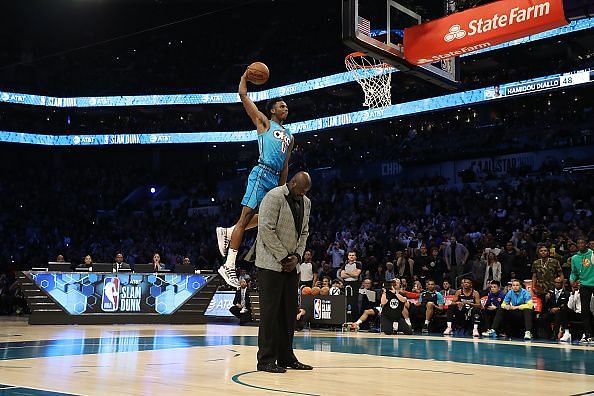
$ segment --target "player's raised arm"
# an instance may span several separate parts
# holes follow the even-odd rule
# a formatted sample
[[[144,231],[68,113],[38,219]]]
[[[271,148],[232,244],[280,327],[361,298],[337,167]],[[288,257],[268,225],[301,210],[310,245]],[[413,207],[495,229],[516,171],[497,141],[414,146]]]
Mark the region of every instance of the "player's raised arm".
[[[261,112],[260,112],[255,104],[249,97],[247,94],[247,69],[242,76],[240,80],[238,91],[239,96],[246,111],[248,115],[251,119],[257,129],[259,133],[266,131],[269,127],[269,121],[267,117]]]

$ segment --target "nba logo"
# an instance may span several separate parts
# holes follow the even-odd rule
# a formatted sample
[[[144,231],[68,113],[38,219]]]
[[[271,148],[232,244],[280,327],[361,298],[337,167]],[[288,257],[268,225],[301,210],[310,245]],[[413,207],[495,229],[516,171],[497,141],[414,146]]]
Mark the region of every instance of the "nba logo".
[[[104,312],[113,312],[117,311],[119,302],[119,290],[120,282],[117,277],[106,277],[104,280],[103,292],[102,297],[102,303],[101,307]]]
[[[321,313],[322,307],[322,303],[321,299],[314,299],[313,302],[313,318],[316,319],[322,319],[322,315]]]

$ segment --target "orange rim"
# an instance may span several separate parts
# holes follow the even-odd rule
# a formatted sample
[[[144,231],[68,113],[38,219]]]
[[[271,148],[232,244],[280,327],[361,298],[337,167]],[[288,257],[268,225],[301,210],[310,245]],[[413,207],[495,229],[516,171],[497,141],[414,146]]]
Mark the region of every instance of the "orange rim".
[[[350,63],[357,68],[364,69],[385,68],[389,68],[393,67],[393,66],[384,62],[376,65],[362,65],[358,64],[353,61],[353,62]],[[362,57],[360,58],[367,57],[372,57],[362,52],[357,51],[359,52],[354,52],[349,54],[345,56],[345,64],[349,62],[351,60],[356,57]]]

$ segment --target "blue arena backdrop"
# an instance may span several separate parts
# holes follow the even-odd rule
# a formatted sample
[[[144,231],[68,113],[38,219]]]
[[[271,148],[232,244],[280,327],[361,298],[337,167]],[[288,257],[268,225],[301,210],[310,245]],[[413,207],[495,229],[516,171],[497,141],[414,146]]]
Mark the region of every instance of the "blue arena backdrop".
[[[209,277],[203,275],[185,274],[131,274],[26,272],[36,284],[71,315],[104,314],[156,314],[167,315],[173,313],[202,288],[206,283]]]
[[[240,103],[239,96],[235,93],[178,94],[172,95],[144,95],[122,96],[86,97],[75,97],[65,98],[0,91],[0,102],[39,106],[73,108],[78,107],[114,107],[137,106],[183,105]],[[261,91],[248,93],[253,101],[261,101],[275,97],[293,95],[347,83],[355,82],[355,78],[350,72],[345,72]],[[522,38],[464,55],[469,56],[483,52],[491,51],[530,42],[588,29],[594,27],[594,18],[572,21],[569,25]],[[392,69],[377,69],[377,73],[395,72],[399,70]]]
[[[494,100],[587,84],[594,81],[594,71],[586,69],[562,74],[558,74],[521,81],[429,98],[389,106],[382,108],[366,110],[288,124],[285,125],[294,134],[318,131],[331,128],[342,127],[362,123],[463,106]],[[257,137],[256,130],[249,131],[205,132],[138,134],[78,135],[58,135],[0,131],[0,142],[19,143],[56,146],[151,144],[210,143],[223,143],[255,141]]]

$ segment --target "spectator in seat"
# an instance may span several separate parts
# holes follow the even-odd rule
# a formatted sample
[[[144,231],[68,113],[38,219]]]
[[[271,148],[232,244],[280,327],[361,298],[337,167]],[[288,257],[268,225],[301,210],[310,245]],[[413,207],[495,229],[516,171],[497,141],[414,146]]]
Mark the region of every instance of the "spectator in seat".
[[[501,282],[502,270],[502,264],[498,261],[497,257],[494,252],[489,250],[483,254],[483,261],[486,257],[486,266],[484,275],[483,280],[483,285],[482,290],[486,290],[490,288],[491,281],[495,280]]]
[[[417,311],[419,315],[424,317],[425,320],[422,329],[423,334],[429,334],[429,325],[435,314],[443,313],[445,301],[442,294],[436,290],[435,280],[431,279],[427,279],[426,284],[427,289],[421,292],[418,301],[416,305],[418,309]]]
[[[129,269],[131,268],[129,264],[125,262],[124,263],[124,258],[122,253],[117,253],[114,260],[115,260],[114,265],[117,270],[122,269]]]
[[[312,257],[313,259],[312,251],[308,249],[304,252],[303,263],[299,264],[300,272],[300,286],[305,286],[312,287],[317,284],[318,271],[317,267],[313,262]]]
[[[384,279],[383,277],[382,281],[387,281],[389,282],[395,278],[396,278],[396,275],[394,269],[394,264],[391,262],[387,262],[386,265],[386,270],[384,274]]]
[[[56,262],[65,262],[65,259],[63,255],[59,254],[56,258]]]
[[[337,270],[332,268],[330,263],[326,261],[322,261],[317,276],[318,281],[324,277],[330,277],[328,278],[333,279],[337,278]]]
[[[442,287],[440,291],[443,296],[447,296],[450,295],[452,296],[456,294],[456,290],[452,289],[450,283],[451,282],[447,279],[445,279],[442,283]]]
[[[423,286],[421,282],[422,281],[416,280],[413,283],[413,287],[411,291],[414,293],[421,293],[423,290]]]
[[[594,292],[594,255],[593,251],[589,249],[585,239],[580,237],[577,241],[578,252],[571,258],[571,271],[570,280],[571,284],[578,284],[581,302],[582,320],[584,328],[584,333],[580,343],[590,343],[594,341],[592,337],[592,313],[588,308],[591,304],[592,296]]]
[[[492,328],[493,321],[495,317],[498,308],[500,308],[503,302],[505,297],[505,293],[501,289],[501,283],[496,280],[492,280],[490,286],[490,290],[487,296],[487,300],[485,302],[483,314],[484,319],[486,328],[488,329]]]
[[[353,288],[353,289],[357,289],[359,278],[361,274],[362,269],[362,265],[360,261],[357,261],[357,254],[353,251],[348,252],[347,261],[339,271],[340,277],[346,284],[350,284]]]
[[[332,282],[332,285],[329,291],[329,295],[340,295],[344,294],[343,289],[343,285],[342,281],[338,279],[334,279]]]
[[[243,277],[240,281],[240,288],[236,291],[235,296],[233,302],[233,306],[229,310],[233,315],[239,319],[239,324],[243,325],[251,321],[251,305],[248,288],[248,283]]]
[[[379,313],[376,307],[377,303],[377,298],[373,298],[374,293],[371,289],[372,285],[371,279],[365,279],[362,283],[362,287],[359,291],[359,304],[361,315],[359,319],[351,324],[351,328],[354,330],[358,330],[363,323],[367,321],[371,317],[376,317]]]
[[[549,292],[556,288],[555,282],[554,282],[557,277],[561,278],[562,282],[564,281],[564,277],[560,263],[557,259],[549,257],[550,249],[543,245],[541,245],[538,250],[539,258],[532,263],[532,288],[536,295],[544,301]]]
[[[457,326],[462,328],[466,328],[469,321],[473,324],[473,337],[479,337],[480,335],[478,328],[481,321],[481,303],[479,294],[472,286],[472,280],[465,276],[462,280],[462,288],[456,291],[452,303],[448,308],[447,321],[447,327],[443,334],[446,335],[450,335],[453,333],[452,326],[453,322],[456,322]]]
[[[93,261],[91,255],[86,255],[83,260],[83,263],[79,264],[78,267],[79,268],[88,268],[92,267]]]
[[[508,291],[501,306],[497,311],[492,327],[482,334],[486,337],[496,336],[498,331],[500,331],[504,324],[507,328],[505,333],[510,334],[511,324],[519,319],[523,319],[525,332],[524,340],[532,340],[533,312],[533,301],[530,292],[523,288],[519,280],[515,279],[512,282],[511,290]]]
[[[402,277],[400,278],[401,282],[401,289],[405,291],[410,291],[411,289],[408,284],[408,282],[406,278]]]
[[[450,239],[450,243],[445,247],[444,252],[444,259],[451,279],[455,279],[459,276],[463,274],[464,270],[464,266],[467,261],[469,256],[469,252],[465,246],[457,242],[456,237],[451,235]]]
[[[401,294],[400,285],[400,280],[396,278],[391,281],[391,287],[388,289],[383,288],[380,302],[382,307],[380,322],[381,331],[388,335],[390,335],[400,331],[408,335],[412,335],[412,329],[406,321],[403,315],[407,298]]]
[[[159,271],[166,268],[165,264],[161,262],[160,254],[156,253],[154,253],[152,260],[153,268],[155,272]]]
[[[554,288],[547,293],[543,301],[544,305],[543,313],[541,313],[540,318],[541,323],[544,324],[545,328],[550,330],[550,325],[553,324],[553,330],[550,338],[554,341],[558,339],[563,342],[571,342],[571,335],[569,331],[569,311],[568,304],[571,293],[564,288],[564,280],[561,276],[554,279]]]

